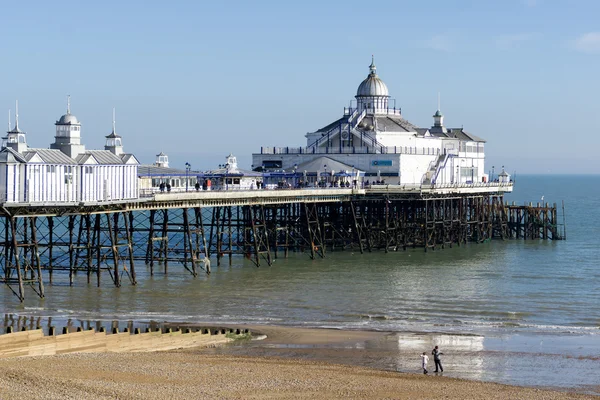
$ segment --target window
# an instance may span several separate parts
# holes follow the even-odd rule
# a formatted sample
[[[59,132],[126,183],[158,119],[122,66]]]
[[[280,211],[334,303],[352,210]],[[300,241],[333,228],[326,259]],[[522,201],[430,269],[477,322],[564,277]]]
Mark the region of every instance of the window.
[[[85,173],[88,174],[92,174],[93,172],[93,167],[89,166],[85,166]]]
[[[72,167],[71,166],[67,166],[65,169],[65,184],[71,184],[73,181]]]
[[[263,167],[266,168],[282,168],[282,161],[280,160],[265,160],[263,163]]]
[[[47,165],[46,168],[46,172],[49,173],[55,173],[56,171],[56,166],[54,165]]]

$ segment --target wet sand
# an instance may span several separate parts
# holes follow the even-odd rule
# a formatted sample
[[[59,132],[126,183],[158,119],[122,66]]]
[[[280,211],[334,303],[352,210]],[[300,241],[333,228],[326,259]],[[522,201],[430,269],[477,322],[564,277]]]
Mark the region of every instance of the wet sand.
[[[272,356],[249,356],[243,355],[256,341],[217,348],[180,350],[170,352],[81,354],[0,360],[0,398],[45,399],[117,399],[209,398],[214,399],[242,398],[247,399],[328,399],[339,398],[374,399],[580,399],[597,397],[580,394],[511,386],[458,379],[441,376],[404,373],[336,363],[340,360],[334,357],[335,364],[314,359]],[[365,352],[360,349],[373,341],[384,340],[387,333],[314,329],[267,327],[253,327],[269,337],[261,342],[262,349],[303,350],[324,353],[326,358],[341,349],[350,356],[358,357]]]

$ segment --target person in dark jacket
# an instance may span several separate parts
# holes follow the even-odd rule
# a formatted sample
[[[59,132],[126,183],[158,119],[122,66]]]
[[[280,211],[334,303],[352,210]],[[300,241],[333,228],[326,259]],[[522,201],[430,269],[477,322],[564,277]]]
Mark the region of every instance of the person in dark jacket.
[[[438,372],[438,370],[443,373],[443,369],[440,357],[440,355],[443,355],[443,353],[439,351],[439,347],[437,346],[436,345],[432,352],[432,354],[434,358],[435,367],[435,371],[433,372]]]

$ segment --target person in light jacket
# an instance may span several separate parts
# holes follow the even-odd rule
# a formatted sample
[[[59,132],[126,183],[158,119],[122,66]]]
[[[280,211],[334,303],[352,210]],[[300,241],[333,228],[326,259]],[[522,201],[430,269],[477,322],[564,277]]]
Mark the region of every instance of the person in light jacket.
[[[429,357],[426,354],[426,352],[423,352],[421,356],[422,360],[422,366],[423,372],[424,374],[428,374],[427,367]]]

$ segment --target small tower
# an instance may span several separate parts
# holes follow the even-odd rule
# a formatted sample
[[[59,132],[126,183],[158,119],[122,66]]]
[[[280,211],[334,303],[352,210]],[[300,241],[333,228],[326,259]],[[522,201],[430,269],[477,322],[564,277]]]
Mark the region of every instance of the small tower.
[[[159,167],[168,168],[169,166],[168,156],[166,155],[162,152],[160,152],[156,157],[155,166]]]
[[[111,151],[114,155],[120,156],[123,152],[122,140],[121,136],[117,135],[116,132],[115,114],[115,110],[113,107],[113,120],[112,133],[106,136],[105,150]]]
[[[447,133],[447,129],[444,127],[443,122],[444,117],[440,110],[440,98],[438,93],[438,107],[434,115],[433,114],[434,123],[431,129],[430,130],[431,133]]]
[[[228,172],[233,173],[237,172],[238,170],[237,160],[235,156],[234,155],[230,153],[226,158],[226,168]]]
[[[362,81],[357,90],[357,93],[355,97],[357,101],[357,107],[359,111],[366,110],[369,114],[383,113],[387,112],[389,96],[388,89],[384,82],[379,78],[376,72],[376,67],[374,63],[374,57],[372,57],[372,61],[369,67],[370,72],[366,79]]]
[[[56,128],[55,142],[50,145],[50,149],[56,149],[60,150],[65,154],[72,158],[76,158],[79,154],[83,154],[85,151],[85,146],[81,144],[80,130],[81,125],[75,116],[71,114],[70,105],[70,96],[68,96],[67,103],[67,113],[60,118],[55,124]]]
[[[498,179],[499,183],[510,183],[510,174],[508,174],[505,170],[503,165],[501,171],[498,175]]]
[[[26,141],[26,133],[20,130],[18,125],[19,121],[18,108],[18,100],[16,103],[15,124],[14,128],[10,130],[10,110],[9,113],[9,130],[7,131],[7,135],[3,140],[4,147],[8,147],[22,154],[28,147]]]

